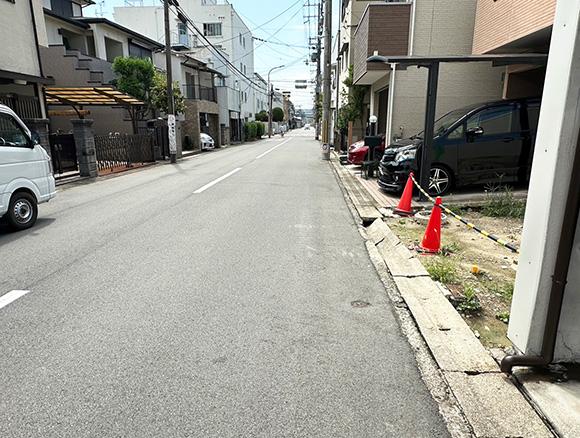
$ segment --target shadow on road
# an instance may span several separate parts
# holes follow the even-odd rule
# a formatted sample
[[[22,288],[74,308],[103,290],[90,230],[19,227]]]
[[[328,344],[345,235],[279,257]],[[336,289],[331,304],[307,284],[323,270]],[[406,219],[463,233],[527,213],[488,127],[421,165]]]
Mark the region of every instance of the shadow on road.
[[[52,224],[57,219],[51,218],[38,218],[36,224],[31,228],[27,230],[21,231],[13,231],[4,221],[0,220],[0,245],[12,242],[24,236],[32,235],[36,235],[44,228]]]

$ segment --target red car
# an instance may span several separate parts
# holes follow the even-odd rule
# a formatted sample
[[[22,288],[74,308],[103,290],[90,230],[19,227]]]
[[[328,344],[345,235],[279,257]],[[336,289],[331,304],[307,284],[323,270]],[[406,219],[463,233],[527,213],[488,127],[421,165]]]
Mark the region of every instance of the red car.
[[[366,146],[364,140],[361,140],[351,145],[348,151],[348,164],[362,165],[366,158],[369,150],[369,146]],[[376,153],[375,159],[380,159],[384,151],[385,147],[385,137],[381,135],[382,139],[381,144],[376,149],[375,155]]]

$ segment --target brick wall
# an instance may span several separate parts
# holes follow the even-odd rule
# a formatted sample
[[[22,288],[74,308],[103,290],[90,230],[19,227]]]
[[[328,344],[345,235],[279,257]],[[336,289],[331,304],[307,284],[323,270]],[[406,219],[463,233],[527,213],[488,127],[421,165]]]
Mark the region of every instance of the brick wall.
[[[473,45],[473,54],[489,53],[509,43],[548,27],[552,25],[555,13],[556,0],[478,0]]]

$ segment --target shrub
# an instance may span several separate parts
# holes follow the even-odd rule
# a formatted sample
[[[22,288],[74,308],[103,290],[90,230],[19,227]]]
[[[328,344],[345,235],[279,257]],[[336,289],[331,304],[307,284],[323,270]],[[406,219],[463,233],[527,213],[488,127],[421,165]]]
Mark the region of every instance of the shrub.
[[[244,131],[246,140],[253,140],[256,138],[257,132],[257,123],[252,121],[244,124]]]
[[[485,204],[483,205],[482,212],[485,216],[494,217],[505,217],[523,219],[525,214],[525,201],[521,200],[515,199],[512,190],[508,187],[497,186],[489,189],[486,198]]]
[[[457,274],[455,266],[452,261],[445,259],[438,258],[440,259],[435,259],[426,266],[426,269],[430,275],[432,279],[440,282],[446,284],[454,283],[457,279]]]
[[[256,122],[257,128],[257,138],[259,139],[264,135],[266,130],[265,127],[264,123],[260,122]]]

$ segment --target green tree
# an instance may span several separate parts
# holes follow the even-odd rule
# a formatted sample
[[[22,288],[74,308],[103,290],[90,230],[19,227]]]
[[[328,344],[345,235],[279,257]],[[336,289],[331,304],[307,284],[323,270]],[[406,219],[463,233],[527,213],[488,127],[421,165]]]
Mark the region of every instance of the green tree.
[[[267,122],[268,120],[268,112],[264,110],[263,110],[258,113],[257,113],[255,117],[256,121]]]
[[[346,102],[339,110],[338,124],[338,128],[341,129],[348,127],[348,122],[360,121],[361,130],[364,130],[364,124],[363,115],[364,117],[365,104],[364,100],[367,92],[368,87],[366,86],[354,85],[353,76],[353,65],[350,65],[349,70],[349,75],[342,83],[348,87],[348,92],[343,92],[342,96],[342,100]]]
[[[284,119],[284,113],[283,109],[279,107],[275,107],[272,111],[272,118],[274,122],[282,122]]]
[[[153,64],[150,59],[146,59],[131,57],[116,57],[112,66],[113,71],[116,75],[116,79],[113,82],[117,89],[136,98],[146,103],[143,106],[135,105],[130,106],[128,110],[132,122],[133,132],[137,134],[137,122],[142,119],[150,110],[149,101],[149,93],[154,80],[155,70]]]
[[[168,111],[167,84],[167,76],[163,73],[155,72],[152,85],[150,91],[150,103],[152,107],[162,112],[167,113]],[[185,107],[184,98],[181,92],[178,82],[173,82],[173,91],[174,113],[176,114],[185,112]]]

